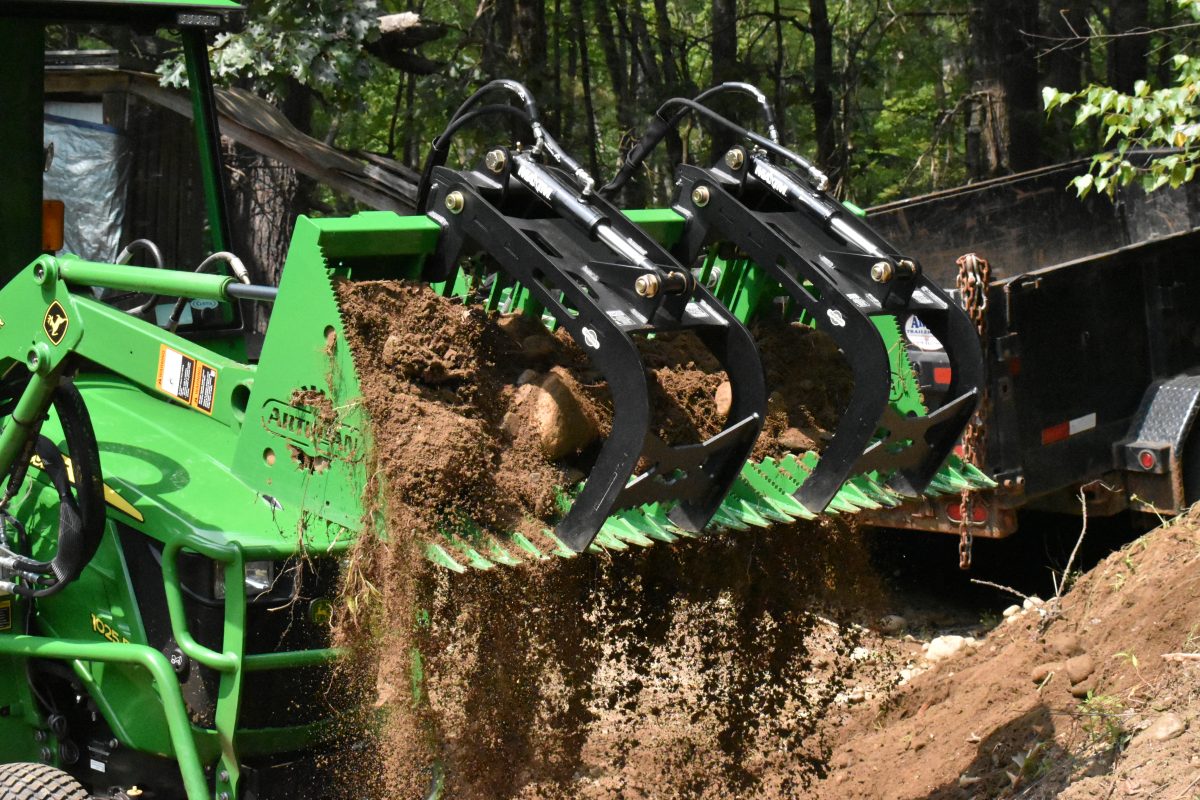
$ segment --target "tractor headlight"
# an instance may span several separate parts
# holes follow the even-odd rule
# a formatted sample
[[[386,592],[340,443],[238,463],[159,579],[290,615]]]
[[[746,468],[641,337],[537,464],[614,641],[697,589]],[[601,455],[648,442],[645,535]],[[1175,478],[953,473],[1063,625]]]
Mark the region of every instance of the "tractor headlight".
[[[246,562],[244,583],[247,600],[253,600],[262,595],[269,593],[275,588],[276,576],[276,564],[271,560]],[[218,564],[214,572],[213,587],[213,596],[218,599],[223,599],[225,595],[225,578],[223,565]]]

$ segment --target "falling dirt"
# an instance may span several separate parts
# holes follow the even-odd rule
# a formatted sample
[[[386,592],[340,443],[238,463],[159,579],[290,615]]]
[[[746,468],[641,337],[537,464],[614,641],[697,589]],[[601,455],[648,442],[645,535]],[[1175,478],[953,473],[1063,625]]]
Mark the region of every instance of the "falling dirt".
[[[355,789],[388,798],[421,797],[438,775],[448,798],[685,798],[792,797],[822,773],[827,744],[817,728],[840,696],[864,631],[843,620],[847,596],[858,609],[879,595],[856,530],[830,522],[784,527],[766,533],[718,535],[638,552],[552,561],[490,572],[453,575],[425,563],[417,546],[467,518],[492,531],[520,530],[533,538],[552,525],[555,491],[584,475],[594,443],[551,463],[531,434],[533,420],[513,416],[524,384],[552,375],[572,393],[588,423],[603,436],[611,427],[612,404],[597,373],[573,342],[521,317],[500,318],[435,294],[424,286],[391,282],[339,284],[339,299],[372,428],[374,468],[388,542],[369,541],[353,554],[344,594],[341,635],[359,654],[353,663],[382,718],[373,769],[356,768]],[[725,373],[697,340],[683,333],[642,343],[654,411],[654,431],[670,444],[695,442],[719,432],[718,395]],[[794,398],[816,399],[813,410],[773,397],[763,455],[782,451],[776,433],[803,425],[815,441],[831,423],[825,386],[845,386],[841,357],[809,330],[779,322],[768,331],[780,344],[767,369]],[[796,387],[797,353],[812,366],[823,353],[828,363],[807,372],[812,383]],[[373,787],[362,787],[364,773],[376,776]],[[410,681],[416,663],[423,680]]]

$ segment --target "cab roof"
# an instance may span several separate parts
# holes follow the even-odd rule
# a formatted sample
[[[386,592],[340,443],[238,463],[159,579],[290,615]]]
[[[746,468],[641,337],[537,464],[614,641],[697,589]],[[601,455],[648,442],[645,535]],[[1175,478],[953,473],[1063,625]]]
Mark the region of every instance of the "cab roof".
[[[180,28],[226,29],[240,27],[245,6],[233,0],[4,0],[0,4],[0,17],[19,17],[55,21],[107,22],[141,26]]]

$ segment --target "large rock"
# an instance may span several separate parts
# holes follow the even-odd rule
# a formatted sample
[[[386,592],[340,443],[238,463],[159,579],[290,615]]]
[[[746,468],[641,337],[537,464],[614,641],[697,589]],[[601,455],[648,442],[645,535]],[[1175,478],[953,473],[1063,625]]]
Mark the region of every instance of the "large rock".
[[[935,638],[929,642],[925,654],[926,659],[932,662],[938,662],[959,656],[974,643],[974,639],[970,637],[965,637],[958,635],[944,635]]]
[[[1083,654],[1073,657],[1067,660],[1065,665],[1068,678],[1073,686],[1083,683],[1095,670],[1095,665],[1093,659],[1088,654]]]
[[[724,381],[718,387],[715,393],[714,400],[718,416],[723,418],[728,416],[732,403],[732,389],[730,381]]]
[[[798,428],[792,427],[786,429],[779,435],[778,439],[779,445],[790,451],[797,452],[806,452],[815,449],[815,442],[806,434]]]
[[[583,449],[598,437],[599,433],[595,422],[586,414],[571,385],[557,374],[553,372],[527,382],[518,388],[501,427],[516,440],[531,431],[535,434],[544,456],[552,461]]]
[[[1135,744],[1147,742],[1161,742],[1173,739],[1181,735],[1186,728],[1186,723],[1179,714],[1172,712],[1166,712],[1160,716],[1148,727],[1136,736],[1134,742]]]

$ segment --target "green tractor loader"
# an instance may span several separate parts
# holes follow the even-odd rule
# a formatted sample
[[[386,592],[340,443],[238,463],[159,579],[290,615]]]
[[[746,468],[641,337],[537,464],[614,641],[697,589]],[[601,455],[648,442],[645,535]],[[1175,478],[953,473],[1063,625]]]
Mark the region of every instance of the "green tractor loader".
[[[592,180],[540,126],[534,101],[520,85],[502,81],[484,88],[453,117],[430,155],[419,215],[365,212],[346,219],[298,219],[278,288],[250,284],[230,246],[206,42],[214,32],[238,23],[242,8],[228,0],[5,2],[0,6],[0,40],[7,58],[0,80],[0,164],[7,181],[0,203],[0,757],[0,797],[228,800],[326,796],[320,754],[339,733],[348,698],[329,633],[343,559],[358,535],[388,535],[363,519],[372,439],[334,288],[335,280],[410,279],[563,327],[620,397],[617,423],[582,485],[562,487],[563,513],[541,539],[465,524],[420,543],[430,561],[453,572],[649,545],[724,527],[743,528],[902,503],[907,492],[953,493],[988,484],[986,477],[952,457],[916,482],[888,484],[907,463],[895,441],[881,448],[898,460],[876,459],[812,502],[797,493],[814,469],[806,459],[748,460],[763,420],[767,388],[747,323],[757,306],[709,291],[707,276],[682,259],[688,219],[676,209],[620,211],[601,198]],[[80,19],[178,31],[187,62],[212,255],[198,265],[135,266],[90,261],[60,250],[54,204],[42,199],[44,25]],[[634,338],[672,330],[692,330],[724,365],[733,385],[734,401],[722,432],[706,441],[671,447],[650,436],[646,380]],[[472,169],[445,166],[450,139],[464,125],[500,116],[513,118],[531,134],[532,148],[499,143]],[[251,362],[238,336],[247,303],[274,304],[261,355]],[[901,379],[892,406],[923,416],[915,385]],[[487,100],[499,92],[518,98],[516,106]],[[894,351],[887,375],[907,368]],[[487,270],[461,268],[479,254]]]

